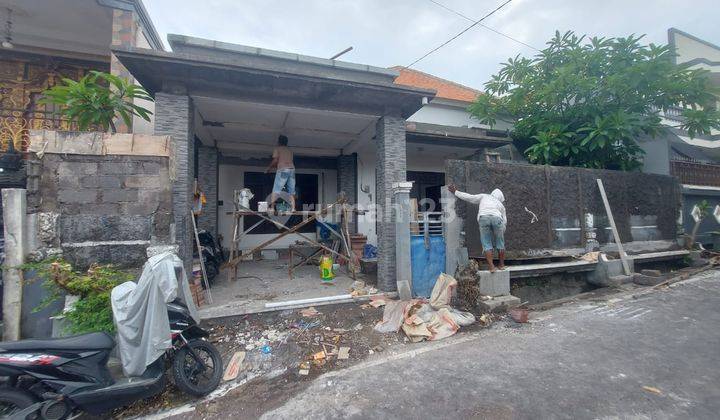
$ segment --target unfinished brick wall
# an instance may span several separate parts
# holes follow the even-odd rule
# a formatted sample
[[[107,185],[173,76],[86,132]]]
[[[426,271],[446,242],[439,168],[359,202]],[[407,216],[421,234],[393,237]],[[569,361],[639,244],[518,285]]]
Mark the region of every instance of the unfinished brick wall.
[[[140,267],[146,260],[146,250],[149,245],[170,243],[170,225],[173,221],[171,188],[167,157],[145,156],[113,156],[46,154],[41,158],[28,163],[28,212],[36,215],[38,228],[39,252],[45,256],[62,251],[64,258],[80,269],[88,267],[91,263],[111,263],[123,267]]]

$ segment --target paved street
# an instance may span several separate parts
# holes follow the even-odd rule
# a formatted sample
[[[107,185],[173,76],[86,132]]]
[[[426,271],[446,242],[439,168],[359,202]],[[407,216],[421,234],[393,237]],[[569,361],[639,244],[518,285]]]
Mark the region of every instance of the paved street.
[[[662,291],[595,304],[585,302],[541,313],[532,325],[516,329],[499,325],[488,331],[458,336],[429,346],[417,347],[418,351],[373,359],[348,369],[319,377],[312,385],[264,416],[269,419],[284,418],[654,418],[718,418],[720,406],[720,271],[712,271]]]

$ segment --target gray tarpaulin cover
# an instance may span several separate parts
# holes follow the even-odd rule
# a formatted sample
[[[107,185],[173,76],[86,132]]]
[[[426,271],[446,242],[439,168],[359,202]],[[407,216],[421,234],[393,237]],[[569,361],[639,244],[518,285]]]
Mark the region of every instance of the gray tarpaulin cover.
[[[171,347],[171,334],[166,304],[177,298],[188,307],[192,317],[199,322],[196,308],[192,299],[182,262],[176,255],[170,252],[165,252],[149,258],[137,283],[127,282],[115,287],[110,294],[114,319],[117,329],[119,350],[125,376],[140,376],[148,366],[164,354],[165,350]]]

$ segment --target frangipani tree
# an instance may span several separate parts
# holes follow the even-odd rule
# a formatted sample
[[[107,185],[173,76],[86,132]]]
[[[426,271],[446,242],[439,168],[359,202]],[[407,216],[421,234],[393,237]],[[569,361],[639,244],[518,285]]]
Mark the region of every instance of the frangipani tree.
[[[121,118],[129,127],[132,123],[132,118],[136,115],[149,122],[152,112],[134,103],[134,99],[154,100],[145,89],[114,75],[97,71],[91,71],[78,81],[62,78],[62,84],[53,87],[45,91],[39,103],[52,103],[60,106],[59,113],[72,121],[76,121],[80,130],[86,130],[94,126],[101,126],[105,131],[118,132],[113,121],[117,118]]]
[[[720,129],[720,115],[715,108],[718,96],[711,86],[707,71],[674,64],[674,53],[669,46],[641,45],[641,37],[632,35],[626,38],[588,38],[569,32],[563,34],[557,33],[534,58],[516,57],[503,64],[501,69],[485,86],[485,91],[470,108],[470,112],[483,123],[494,125],[498,119],[506,119],[514,125],[513,137],[532,163],[582,167],[630,170],[638,168],[643,152],[635,140],[642,136],[655,136],[663,130],[658,111],[678,107],[682,108],[683,123],[678,127],[686,130],[691,137],[701,134],[709,134],[711,129]]]

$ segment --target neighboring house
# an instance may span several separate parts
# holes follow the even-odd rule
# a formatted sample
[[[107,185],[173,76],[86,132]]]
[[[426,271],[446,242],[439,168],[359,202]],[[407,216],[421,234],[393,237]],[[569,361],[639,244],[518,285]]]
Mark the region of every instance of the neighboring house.
[[[79,79],[91,70],[107,71],[128,78],[129,74],[111,54],[110,47],[123,45],[162,50],[163,45],[140,0],[0,0],[0,20],[5,23],[0,50],[0,188],[25,188],[25,172],[19,155],[7,152],[12,150],[21,151],[25,149],[28,129],[74,129],[74,124],[57,116],[53,106],[38,103],[43,91],[59,83],[61,78]],[[153,124],[136,117],[132,127],[119,126],[119,132],[153,133]],[[153,104],[143,101],[140,105],[153,110]],[[0,216],[0,236],[2,231],[2,220]]]
[[[665,124],[669,126],[670,134],[644,144],[644,148],[648,154],[646,158],[646,172],[667,173],[678,177],[683,186],[683,211],[682,218],[684,230],[690,232],[695,222],[690,215],[694,205],[707,200],[711,211],[720,204],[720,132],[714,129],[710,135],[702,135],[691,139],[687,133],[674,127],[682,123],[681,108],[669,110],[662,115]],[[674,28],[669,28],[668,33],[668,44],[676,50],[676,64],[688,65],[692,68],[700,68],[710,71],[709,76],[714,86],[720,89],[720,46],[714,44]],[[699,231],[698,240],[707,245],[713,241],[709,232],[720,231],[720,224],[710,215],[703,222]]]
[[[395,80],[396,84],[437,91],[435,97],[425,103],[421,109],[408,118],[406,125],[408,172],[407,180],[415,182],[410,196],[421,201],[425,199],[438,203],[440,196],[440,186],[444,185],[444,160],[449,159],[475,159],[499,161],[501,157],[501,151],[506,153],[511,151],[508,147],[511,142],[507,132],[511,125],[501,123],[491,129],[470,115],[467,109],[482,92],[472,88],[416,70],[397,66],[392,68],[400,73]],[[420,206],[420,211],[429,210],[428,205]],[[505,146],[500,151],[496,148]]]

